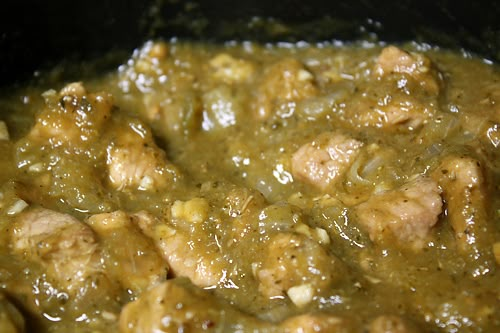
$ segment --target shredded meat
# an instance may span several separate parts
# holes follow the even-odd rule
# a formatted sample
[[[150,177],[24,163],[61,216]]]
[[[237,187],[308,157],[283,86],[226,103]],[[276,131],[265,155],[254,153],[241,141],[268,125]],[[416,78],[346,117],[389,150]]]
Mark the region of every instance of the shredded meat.
[[[438,111],[438,100],[441,84],[441,76],[427,57],[420,54],[408,53],[394,46],[390,46],[382,50],[372,71],[373,75],[367,77],[366,81],[358,84],[358,98],[354,98],[352,103],[347,103],[347,116],[350,122],[357,126],[380,128],[387,131],[413,131],[428,122]]]

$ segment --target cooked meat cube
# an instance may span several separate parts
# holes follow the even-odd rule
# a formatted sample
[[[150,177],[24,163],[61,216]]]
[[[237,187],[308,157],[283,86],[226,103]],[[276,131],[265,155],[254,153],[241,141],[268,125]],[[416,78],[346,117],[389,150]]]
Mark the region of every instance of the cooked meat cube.
[[[178,178],[178,170],[167,160],[165,152],[156,145],[149,130],[142,124],[138,122],[130,121],[128,127],[121,130],[120,135],[116,137],[107,149],[107,156],[108,176],[112,186],[121,191],[129,190],[156,191],[164,189],[170,185]]]
[[[319,243],[301,234],[285,233],[277,233],[269,242],[265,250],[265,256],[256,274],[259,284],[259,291],[266,297],[271,297],[288,295],[293,302],[300,306],[307,304],[318,291],[335,283],[345,273],[343,265],[340,260],[329,254],[325,250]]]
[[[110,117],[113,103],[112,97],[107,93],[88,94],[81,83],[72,83],[63,88],[59,94],[53,91],[49,91],[44,94],[46,105],[45,109],[37,116],[35,125],[28,136],[33,140],[39,140],[47,142],[56,147],[62,145],[73,147],[79,149],[87,146],[92,142],[98,139],[101,133],[103,126]]]
[[[429,178],[424,176],[419,176],[396,189],[376,194],[371,197],[365,202],[358,205],[355,209],[358,223],[364,227],[368,232],[373,242],[382,242],[387,239],[394,239],[401,245],[411,245],[417,248],[423,246],[423,242],[427,239],[433,226],[437,223],[438,217],[442,212],[442,204],[441,191],[436,182]]]
[[[384,76],[396,73],[401,74],[406,74],[417,81],[420,86],[427,91],[434,94],[438,93],[440,86],[439,77],[437,73],[434,69],[430,59],[425,56],[425,55],[417,53],[409,53],[401,49],[394,46],[388,46],[382,50],[377,60],[377,63],[375,67],[375,74],[381,77]]]
[[[461,252],[467,254],[470,258],[479,265],[485,261],[493,261],[487,253],[483,253],[477,248],[482,244],[493,244],[492,234],[491,231],[493,227],[488,216],[487,204],[488,198],[487,188],[481,165],[478,161],[470,157],[464,156],[455,156],[451,155],[444,159],[441,164],[435,171],[433,175],[443,189],[443,196],[446,202],[448,215],[448,219],[454,231],[458,246]],[[478,268],[485,273],[490,270],[486,267]]]
[[[135,215],[137,225],[148,237],[152,238],[156,246],[170,267],[170,273],[174,276],[183,277],[187,277],[196,285],[202,287],[212,287],[217,285],[221,280],[226,264],[220,254],[215,240],[209,239],[191,239],[190,232],[175,227],[168,223],[163,222],[144,212]]]
[[[94,233],[88,226],[69,215],[45,209],[35,208],[23,212],[19,214],[13,226],[11,237],[13,251],[24,256],[29,261],[37,262],[46,268],[48,274],[58,282],[59,286],[72,293],[78,292],[78,290],[88,277],[102,269],[98,260],[97,243]]]
[[[138,228],[133,222],[134,217],[122,211],[116,211],[112,213],[106,213],[94,215],[89,218],[87,222],[98,235],[103,254],[104,268],[108,276],[114,280],[119,281],[124,288],[138,294],[166,280],[168,269],[168,265],[158,253],[152,241],[140,232]]]
[[[294,177],[298,180],[309,183],[323,191],[327,191],[334,183],[340,179],[356,158],[363,144],[359,141],[338,133],[323,133],[313,141],[302,146],[292,157],[292,172]]]
[[[307,98],[314,96],[319,92],[313,81],[314,77],[300,62],[293,58],[286,58],[274,64],[266,69],[256,92],[256,99],[253,107],[255,115],[259,119],[264,120],[277,113],[285,118],[290,111],[286,104],[291,102],[295,103]]]

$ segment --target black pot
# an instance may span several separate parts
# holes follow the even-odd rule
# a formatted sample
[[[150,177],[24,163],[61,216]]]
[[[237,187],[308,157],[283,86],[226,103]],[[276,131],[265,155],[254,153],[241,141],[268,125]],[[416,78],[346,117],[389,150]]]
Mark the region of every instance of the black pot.
[[[145,40],[152,38],[179,38],[218,42],[226,40],[287,41],[349,40],[374,39],[392,42],[415,40],[450,48],[465,49],[495,61],[500,61],[500,2],[480,0],[466,2],[450,0],[421,1],[401,0],[396,1],[380,0],[321,1],[317,0],[249,0],[197,0],[193,1],[171,0],[129,0],[41,1],[3,0],[0,13],[0,85],[11,85],[31,77],[35,70],[48,67],[65,60],[76,62],[99,58],[113,49],[129,52]]]

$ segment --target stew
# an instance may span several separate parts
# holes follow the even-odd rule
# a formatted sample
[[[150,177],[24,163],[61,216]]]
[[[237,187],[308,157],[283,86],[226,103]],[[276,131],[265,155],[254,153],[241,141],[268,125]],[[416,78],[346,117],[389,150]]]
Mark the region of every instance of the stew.
[[[348,44],[259,44],[247,42],[218,45],[159,41],[146,43],[114,72],[76,82],[59,82],[52,86],[30,85],[5,95],[0,102],[0,288],[0,332],[199,332],[494,332],[500,330],[500,74],[498,66],[484,59],[414,43],[395,46],[369,43]]]

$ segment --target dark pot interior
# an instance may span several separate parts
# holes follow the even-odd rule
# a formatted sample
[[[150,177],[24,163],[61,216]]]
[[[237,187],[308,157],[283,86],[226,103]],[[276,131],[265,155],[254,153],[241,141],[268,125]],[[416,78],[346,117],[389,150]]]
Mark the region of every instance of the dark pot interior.
[[[53,65],[61,61],[81,61],[101,58],[111,50],[122,50],[129,52],[146,39],[179,37],[185,39],[221,42],[225,40],[288,41],[350,40],[371,39],[393,42],[415,40],[450,48],[465,49],[496,61],[500,60],[500,30],[498,18],[500,13],[500,2],[483,0],[462,2],[449,0],[421,1],[402,0],[396,1],[381,0],[377,1],[359,0],[344,1],[292,0],[271,1],[267,0],[240,1],[228,0],[208,1],[156,0],[134,1],[130,0],[44,1],[16,1],[8,0],[3,2],[0,14],[0,85],[7,85],[24,80],[32,76],[35,70]]]

